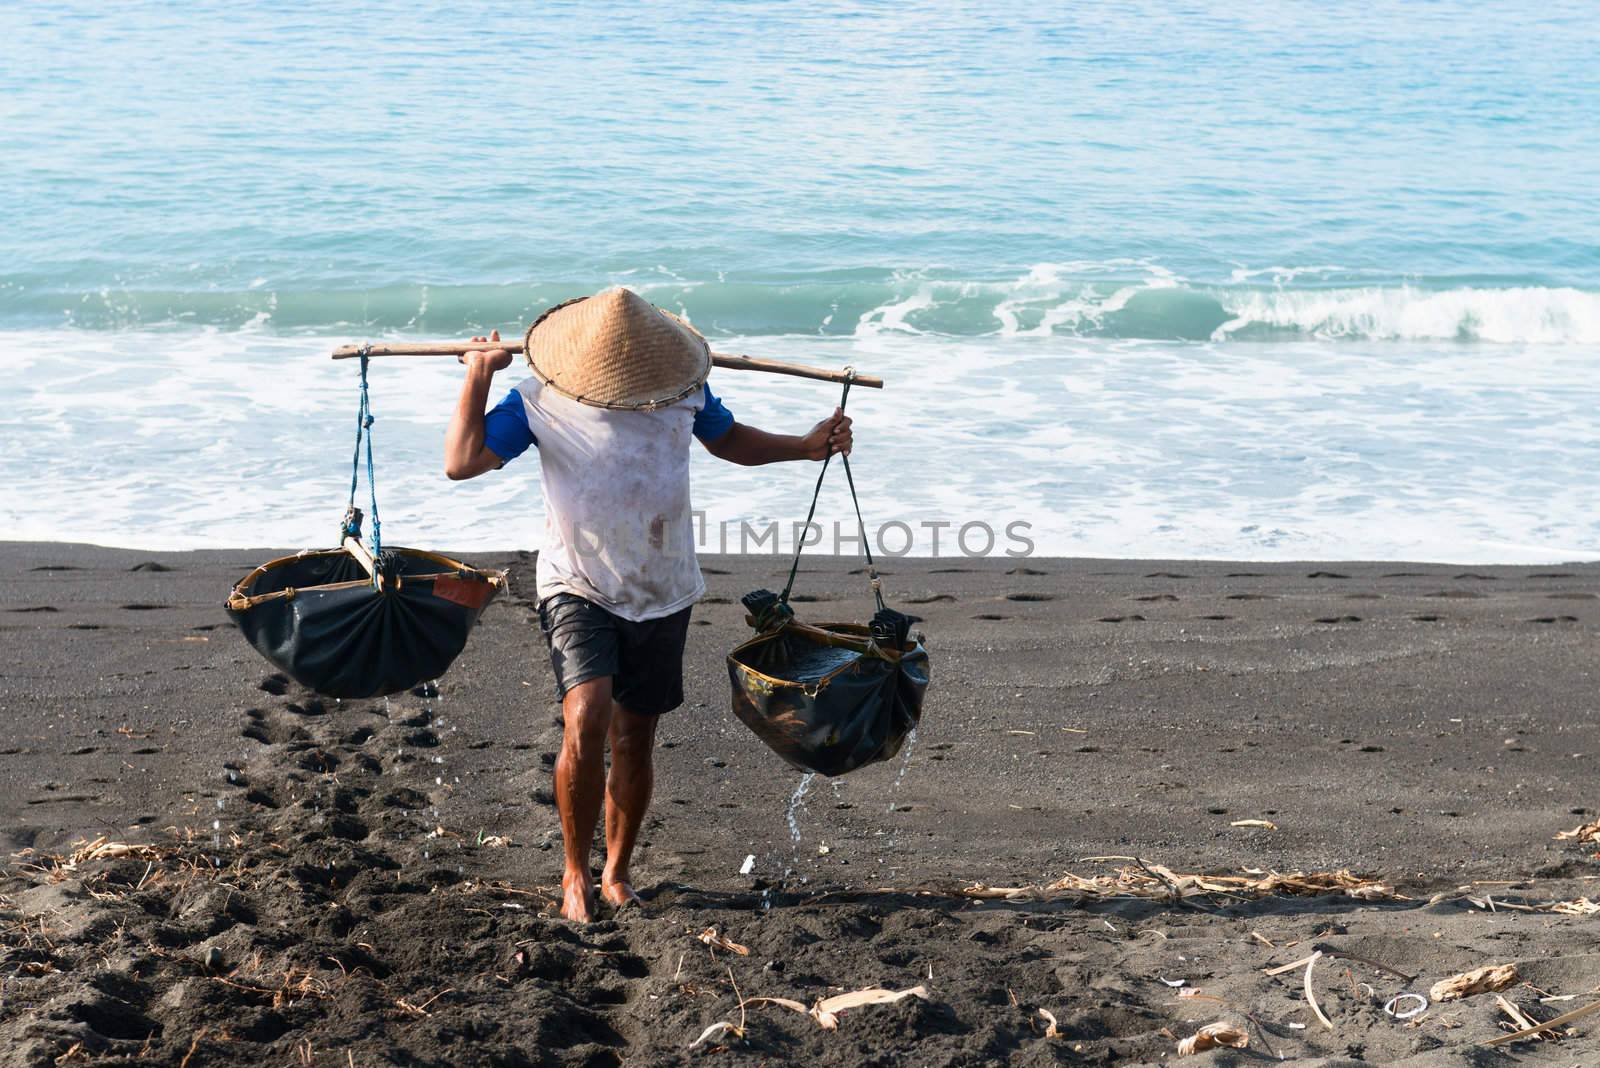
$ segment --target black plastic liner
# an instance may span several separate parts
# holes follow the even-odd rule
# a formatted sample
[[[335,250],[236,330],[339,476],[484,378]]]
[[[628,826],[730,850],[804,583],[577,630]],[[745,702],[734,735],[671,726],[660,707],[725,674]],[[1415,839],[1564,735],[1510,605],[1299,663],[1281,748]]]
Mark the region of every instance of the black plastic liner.
[[[920,720],[923,700],[929,680],[929,657],[923,645],[907,636],[910,618],[891,612],[878,614],[897,618],[869,625],[832,623],[813,626],[788,623],[743,643],[728,655],[734,713],[780,756],[797,767],[833,777],[894,756]]]
[[[504,583],[501,573],[481,571],[441,555],[411,549],[386,547],[379,562],[386,583],[380,592],[360,562],[344,549],[310,551],[268,562],[236,585],[227,607],[229,616],[260,654],[298,683],[321,694],[338,698],[367,698],[400,692],[442,675],[463,648],[481,612]]]

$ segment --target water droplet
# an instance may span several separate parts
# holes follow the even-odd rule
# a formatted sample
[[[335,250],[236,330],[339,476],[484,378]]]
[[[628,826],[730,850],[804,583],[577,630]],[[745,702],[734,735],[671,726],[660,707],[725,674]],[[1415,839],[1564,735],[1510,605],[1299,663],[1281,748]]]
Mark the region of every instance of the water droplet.
[[[917,732],[914,728],[908,734],[905,742],[900,769],[890,788],[890,798],[887,811],[891,813],[895,811],[895,803],[893,799],[905,776],[909,766],[909,761],[917,740]]]
[[[809,787],[816,776],[814,772],[804,774],[791,797],[786,814],[786,820],[792,842],[797,846],[801,841],[801,834],[798,823],[798,813]]]

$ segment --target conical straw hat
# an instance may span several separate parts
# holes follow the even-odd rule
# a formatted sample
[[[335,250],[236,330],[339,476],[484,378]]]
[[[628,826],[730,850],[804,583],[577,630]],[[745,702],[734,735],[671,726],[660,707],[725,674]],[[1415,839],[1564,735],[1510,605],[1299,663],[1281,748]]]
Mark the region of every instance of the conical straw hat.
[[[592,296],[569,301],[550,309],[530,326],[525,339],[525,356],[535,375],[554,390],[584,404],[611,409],[646,410],[666,406],[684,398],[704,384],[711,368],[710,349],[704,338],[689,325],[624,288],[613,288]]]

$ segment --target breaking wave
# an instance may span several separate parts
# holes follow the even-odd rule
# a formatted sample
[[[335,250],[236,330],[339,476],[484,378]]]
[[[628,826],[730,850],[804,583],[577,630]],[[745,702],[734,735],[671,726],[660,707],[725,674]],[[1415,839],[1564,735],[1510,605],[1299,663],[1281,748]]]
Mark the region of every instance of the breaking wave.
[[[95,330],[197,325],[230,331],[460,334],[486,327],[527,322],[558,301],[613,283],[628,284],[662,305],[684,313],[709,335],[939,335],[957,337],[1055,336],[1179,340],[1412,340],[1544,344],[1600,343],[1600,290],[1500,282],[1374,279],[1335,267],[1238,269],[1223,283],[1195,283],[1150,263],[1114,262],[1039,264],[1008,280],[941,277],[937,271],[844,271],[770,279],[685,279],[660,272],[568,284],[396,285],[365,289],[277,289],[261,278],[242,290],[103,288],[82,292],[0,278],[0,323],[31,327],[56,325]]]

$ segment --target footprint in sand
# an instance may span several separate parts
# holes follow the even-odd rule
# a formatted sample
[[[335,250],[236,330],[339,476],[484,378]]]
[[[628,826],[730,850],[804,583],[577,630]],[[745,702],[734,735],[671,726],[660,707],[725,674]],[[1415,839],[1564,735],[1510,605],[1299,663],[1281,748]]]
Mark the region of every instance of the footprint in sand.
[[[267,676],[257,685],[259,689],[273,695],[282,695],[288,692],[289,686],[289,679],[281,674],[275,673]]]
[[[1036,593],[1017,592],[1005,594],[1005,599],[1014,602],[1046,602],[1054,599],[1053,595]]]
[[[250,804],[272,810],[278,809],[280,804],[276,797],[268,790],[257,787],[247,790],[244,796],[245,801]]]
[[[1315,620],[1316,623],[1323,624],[1358,623],[1362,621],[1362,617],[1352,615],[1323,617]]]
[[[1432,598],[1461,599],[1485,599],[1486,595],[1466,590],[1446,590],[1425,595]]]
[[[902,597],[901,602],[907,604],[927,604],[941,602],[952,602],[956,600],[954,595],[931,593],[925,595]]]
[[[124,610],[131,611],[147,611],[162,610],[170,607],[166,605],[143,603],[133,603],[119,606]]]
[[[1224,577],[1233,578],[1247,578],[1266,577],[1265,573],[1253,572],[1230,572]]]
[[[1047,572],[1024,566],[1020,566],[1009,570],[1005,574],[1013,576],[1041,576],[1047,574]]]
[[[1273,595],[1258,594],[1250,593],[1235,593],[1227,596],[1227,599],[1237,601],[1250,601],[1276,599]]]
[[[1554,593],[1547,595],[1547,599],[1566,600],[1593,600],[1597,599],[1597,595],[1593,593],[1581,592],[1566,592],[1562,593]]]
[[[1138,596],[1132,598],[1136,601],[1143,602],[1175,602],[1179,600],[1178,596],[1162,593],[1164,594],[1157,594]]]
[[[1190,578],[1185,574],[1177,573],[1166,571],[1159,571],[1144,575],[1145,578],[1159,578],[1179,580]]]
[[[128,568],[132,572],[154,572],[161,573],[170,572],[176,569],[169,566],[153,561],[145,561]]]
[[[1318,570],[1311,573],[1306,577],[1313,579],[1317,579],[1321,578],[1343,580],[1348,579],[1350,576],[1346,574],[1329,571]]]
[[[1464,572],[1454,576],[1455,579],[1460,580],[1493,581],[1498,580],[1496,576],[1486,574],[1470,572]]]
[[[1001,614],[985,613],[980,613],[971,617],[978,620],[993,621],[1000,621],[1008,619],[1010,617]]]
[[[1561,615],[1557,616],[1538,617],[1531,620],[1531,622],[1546,624],[1554,624],[1560,622],[1579,622],[1579,618],[1571,615]]]
[[[1120,623],[1126,621],[1146,621],[1144,616],[1137,614],[1123,616],[1112,616],[1100,617],[1097,621],[1107,623]]]
[[[47,605],[41,606],[33,606],[9,609],[7,611],[14,613],[54,613],[60,611],[56,607]]]
[[[1440,622],[1441,616],[1434,614],[1421,614],[1412,616],[1411,619],[1418,622]]]
[[[1204,620],[1217,621],[1227,621],[1234,618],[1224,614],[1209,614],[1198,617]]]

